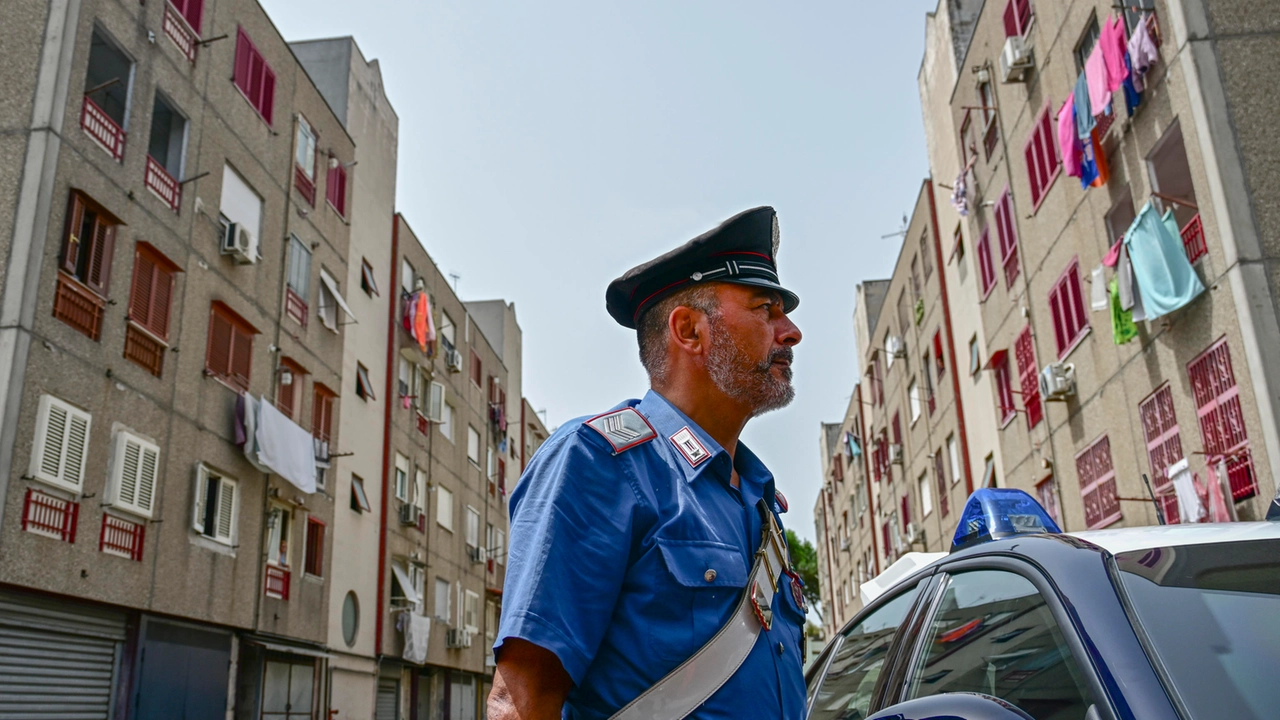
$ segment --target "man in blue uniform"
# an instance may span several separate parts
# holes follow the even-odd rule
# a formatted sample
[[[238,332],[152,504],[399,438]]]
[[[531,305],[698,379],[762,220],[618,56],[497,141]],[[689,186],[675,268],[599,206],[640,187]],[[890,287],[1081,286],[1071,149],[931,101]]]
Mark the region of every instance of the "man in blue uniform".
[[[623,326],[637,330],[641,358],[653,388],[640,400],[628,400],[607,413],[566,423],[538,451],[511,497],[510,546],[502,616],[495,645],[497,668],[487,711],[492,720],[691,718],[803,718],[805,701],[802,671],[802,633],[806,615],[800,580],[790,567],[779,521],[787,505],[767,467],[737,439],[748,419],[790,403],[793,349],[802,334],[786,315],[798,305],[798,296],[779,285],[776,266],[778,234],[775,210],[763,206],[740,214],[679,248],[629,271],[609,285],[606,295],[607,310]]]

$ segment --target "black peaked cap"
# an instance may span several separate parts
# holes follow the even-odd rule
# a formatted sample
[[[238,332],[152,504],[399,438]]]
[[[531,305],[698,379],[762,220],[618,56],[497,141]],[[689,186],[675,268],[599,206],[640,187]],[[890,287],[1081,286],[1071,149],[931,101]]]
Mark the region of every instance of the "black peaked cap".
[[[769,288],[782,294],[784,312],[789,313],[799,305],[799,296],[780,285],[777,272],[778,228],[776,211],[770,206],[762,206],[735,215],[717,227],[654,259],[631,269],[610,283],[606,291],[606,306],[609,313],[619,324],[634,330],[643,311],[670,293],[700,282],[727,282]]]

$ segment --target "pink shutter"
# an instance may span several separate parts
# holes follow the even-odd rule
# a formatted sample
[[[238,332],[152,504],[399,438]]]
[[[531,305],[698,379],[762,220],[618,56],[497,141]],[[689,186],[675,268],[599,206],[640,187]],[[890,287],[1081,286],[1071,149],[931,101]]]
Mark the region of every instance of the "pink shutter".
[[[1233,497],[1237,501],[1257,495],[1257,485],[1246,428],[1228,345],[1224,336],[1187,365],[1204,447],[1212,471],[1220,459],[1226,461],[1228,479]]]
[[[1015,345],[1015,354],[1018,364],[1019,376],[1023,402],[1027,417],[1028,429],[1034,428],[1043,418],[1043,410],[1039,390],[1039,376],[1030,324],[1019,335]]]
[[[251,73],[251,61],[254,50],[252,44],[242,27],[238,31],[233,79],[235,83],[252,102],[252,97],[250,77]]]
[[[1084,508],[1087,529],[1096,529],[1108,526],[1121,519],[1122,515],[1117,492],[1115,474],[1108,438],[1106,434],[1075,457]]]
[[[273,121],[274,93],[276,81],[275,74],[263,59],[263,74],[262,89],[259,99],[259,111],[270,126]]]
[[[978,256],[982,287],[982,294],[984,299],[989,295],[995,284],[995,274],[990,245],[990,227],[983,230],[978,242]]]
[[[1006,36],[1009,37],[1020,35],[1018,23],[1017,11],[1014,0],[1008,0],[1003,15],[1003,20]]]

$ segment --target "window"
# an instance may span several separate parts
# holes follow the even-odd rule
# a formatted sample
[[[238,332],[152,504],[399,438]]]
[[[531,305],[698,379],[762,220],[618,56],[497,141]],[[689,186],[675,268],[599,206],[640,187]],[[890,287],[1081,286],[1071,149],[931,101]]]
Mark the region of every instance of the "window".
[[[884,374],[880,355],[878,352],[873,354],[871,366],[871,378],[872,392],[875,406],[879,407],[883,406],[884,400],[884,389],[883,382]]]
[[[450,582],[444,578],[436,577],[435,587],[434,614],[436,619],[447,624],[451,621],[451,603],[452,587]]]
[[[1043,406],[1041,402],[1039,387],[1039,371],[1037,366],[1033,339],[1029,323],[1019,336],[1015,344],[1015,354],[1019,369],[1020,387],[1029,430],[1035,427],[1043,418]]]
[[[1121,519],[1121,508],[1119,504],[1115,475],[1108,437],[1104,435],[1074,457],[1083,499],[1087,529],[1095,529],[1105,527]]]
[[[285,308],[287,315],[305,327],[307,323],[310,273],[312,254],[310,249],[295,235],[291,235],[289,243],[289,256]]]
[[[943,352],[943,343],[942,341],[941,328],[934,335],[933,341],[934,361],[935,359],[937,377],[940,383],[945,375],[945,362]]]
[[[206,373],[219,379],[234,389],[247,392],[249,386],[252,357],[253,335],[259,334],[256,329],[221,301],[215,301],[211,308],[205,369]]]
[[[303,115],[298,114],[295,148],[295,160],[294,185],[309,206],[314,207],[316,190],[315,184],[316,176],[315,171],[317,138],[316,134]]]
[[[943,452],[941,447],[933,453],[933,468],[938,495],[938,501],[940,513],[945,518],[949,512],[949,496],[948,489],[949,485],[946,478],[944,465]]]
[[[911,326],[910,301],[907,295],[907,289],[905,288],[898,294],[897,307],[897,313],[901,338],[905,341],[907,338],[908,331]],[[890,363],[892,363],[893,357],[891,354],[890,359]]]
[[[264,661],[261,720],[307,720],[312,717],[311,709],[313,702],[315,675],[314,660],[308,659],[304,661],[287,662],[275,658]]]
[[[1013,284],[1019,274],[1018,249],[1011,195],[1007,186],[995,206],[994,217],[1000,248],[1002,262],[1006,283],[1006,288],[1012,290]]]
[[[990,227],[983,229],[980,235],[977,248],[981,283],[981,296],[983,300],[987,298],[996,285],[996,279],[990,245]]]
[[[1050,291],[1049,302],[1059,360],[1063,360],[1084,336],[1089,328],[1080,283],[1078,260],[1073,260]]]
[[[485,547],[487,553],[491,552],[495,546],[496,538],[495,532],[496,528],[492,523],[486,523],[486,542]]]
[[[1089,692],[1079,665],[1044,599],[1029,580],[1009,571],[979,570],[952,575],[926,632],[924,650],[908,681],[909,699],[946,693],[973,692],[992,695],[1014,705],[1033,717],[1085,717],[1090,709]],[[1002,665],[995,671],[992,659],[998,656]]]
[[[326,179],[326,201],[341,217],[345,218],[347,214],[347,201],[348,179],[347,167],[336,158],[331,157],[329,163]]]
[[[469,425],[467,439],[467,456],[469,461],[477,467],[479,467],[480,457],[480,436],[478,431],[473,427]]]
[[[325,523],[313,517],[308,517],[306,527],[304,567],[304,574],[316,577],[323,577],[324,562],[323,564],[325,533]]]
[[[243,28],[238,28],[237,41],[233,81],[262,118],[270,125],[272,122],[276,75],[267,64],[263,56],[250,40]]]
[[[921,403],[920,392],[915,379],[912,379],[909,384],[908,389],[910,413],[910,420],[913,425],[918,420],[921,414]]]
[[[315,383],[313,390],[313,406],[312,429],[313,436],[324,443],[328,443],[332,436],[333,408],[336,393],[320,383]]]
[[[481,381],[483,376],[481,359],[473,348],[470,352],[470,378],[472,383],[477,387],[481,387]]]
[[[891,424],[893,444],[898,445],[902,445],[902,435],[900,419],[900,414],[896,411],[892,418]]]
[[[416,273],[413,267],[406,258],[402,259],[401,280],[402,292],[412,294],[415,288]]]
[[[1001,351],[994,356],[990,363],[994,372],[997,392],[997,407],[1000,413],[1002,427],[1006,426],[1017,415],[1011,385],[1010,367],[1007,351]]]
[[[361,275],[361,287],[364,292],[371,297],[380,295],[372,266],[367,259],[362,258]]]
[[[924,279],[926,281],[930,278],[933,271],[933,263],[928,231],[927,230],[921,234],[919,242],[919,254],[922,264]]]
[[[415,471],[414,490],[412,498],[413,504],[419,508],[425,510],[427,505],[427,475],[425,470],[420,467],[416,467]]]
[[[439,526],[450,532],[453,532],[453,493],[448,489],[441,486],[437,485],[437,522]]]
[[[958,224],[954,233],[953,248],[951,256],[957,264],[957,272],[960,282],[963,283],[967,276],[967,265],[964,261],[965,253],[962,226]]]
[[[464,629],[471,633],[476,633],[479,629],[479,598],[478,594],[467,589],[464,594],[464,606],[463,621]]]
[[[919,273],[919,256],[914,256],[911,262],[911,277],[912,297],[916,300],[920,299],[922,295],[922,284]]]
[[[1058,511],[1057,500],[1057,495],[1053,475],[1041,481],[1036,484],[1036,495],[1038,500],[1055,523],[1062,527],[1062,521]]]
[[[89,58],[84,88],[83,103],[80,109],[82,127],[88,136],[107,152],[118,162],[122,162],[125,143],[129,101],[133,85],[134,66],[132,61],[108,35],[104,30],[95,24],[89,46]]]
[[[982,481],[980,487],[997,487],[997,481],[994,464],[994,458],[993,454],[989,454],[984,461],[984,472]]]
[[[1114,243],[1122,239],[1136,218],[1136,214],[1134,209],[1131,190],[1126,186],[1121,195],[1107,212],[1105,216],[1109,242]]]
[[[497,458],[493,447],[486,447],[486,477],[492,481],[495,477],[497,473]]]
[[[453,440],[453,419],[455,412],[453,405],[445,401],[442,407],[442,413],[439,428],[441,435],[452,444]]]
[[[426,391],[429,395],[423,405],[426,415],[430,421],[438,424],[443,422],[444,415],[446,387],[443,383],[433,381],[426,385]],[[425,381],[425,374],[421,376]]]
[[[954,435],[949,435],[946,440],[947,450],[949,458],[949,463],[950,475],[952,484],[959,482],[962,470],[960,466],[957,440]]]
[[[1030,136],[1024,149],[1034,213],[1038,209],[1048,190],[1060,173],[1061,165],[1051,110],[1051,104],[1047,103],[1036,121]]]
[[[1147,166],[1155,202],[1161,211],[1172,211],[1177,225],[1181,230],[1182,239],[1188,259],[1193,262],[1207,253],[1202,228],[1197,208],[1197,201],[1180,124],[1176,119],[1157,143],[1147,158]]]
[[[487,645],[492,646],[496,640],[497,627],[498,623],[498,606],[493,600],[486,600],[485,607],[485,634]]]
[[[1003,15],[1005,32],[1007,37],[1016,36],[1025,36],[1030,27],[1034,12],[1030,0],[1008,0]]]
[[[29,475],[36,480],[76,493],[82,491],[85,467],[89,460],[87,456],[91,421],[90,414],[50,395],[41,395],[35,435],[32,447]]]
[[[498,565],[505,565],[505,531],[500,528],[496,530],[495,543],[492,549],[496,561]]]
[[[140,240],[136,247],[128,313],[124,357],[138,364],[157,377],[161,377],[167,342],[175,273],[181,270],[152,246]]]
[[[364,487],[363,479],[358,476],[354,475],[352,477],[350,506],[352,510],[359,512],[371,512],[371,506]]]
[[[248,232],[252,239],[251,255],[256,259],[258,254],[257,241],[261,234],[261,221],[263,202],[261,196],[229,165],[224,165],[223,178],[219,211],[227,226],[224,230],[230,235],[232,231],[242,229]]]
[[[1251,456],[1245,422],[1239,399],[1239,392],[1226,339],[1222,338],[1187,365],[1204,449],[1212,474],[1216,476],[1219,460],[1225,464],[1233,498],[1237,502],[1257,494],[1257,484]]]
[[[468,505],[466,508],[465,541],[468,547],[474,548],[478,546],[479,538],[479,527],[480,517],[479,513],[475,508]]]
[[[981,104],[981,113],[983,125],[983,140],[985,159],[990,160],[998,145],[999,137],[999,124],[997,120],[993,88],[991,82],[984,82],[979,85],[978,90],[979,99]]]
[[[238,523],[238,507],[239,503],[237,482],[202,464],[197,467],[197,477],[193,515],[193,530],[224,545],[233,545]]]
[[[448,342],[449,347],[456,347],[456,331],[454,323],[447,313],[442,311],[440,317],[440,325],[438,331],[439,336]]]
[[[932,496],[930,483],[927,471],[921,473],[917,481],[917,485],[920,499],[921,509],[921,519],[927,517],[932,511]]]
[[[1155,0],[1129,0],[1125,5],[1124,15],[1127,27],[1127,35],[1131,35],[1136,28],[1144,10],[1151,12],[1155,12]]]
[[[1167,382],[1140,403],[1139,410],[1150,466],[1152,486],[1164,509],[1167,522],[1176,523],[1179,518],[1177,499],[1172,490],[1168,468],[1185,457],[1182,448],[1170,386]]]
[[[970,374],[976,376],[981,369],[980,350],[978,344],[978,339],[976,333],[970,340],[968,345],[969,349],[970,368],[969,370]]]
[[[338,333],[338,310],[340,310],[349,317],[355,318],[342,296],[337,282],[325,268],[320,269],[320,281],[318,296],[318,316],[325,327],[333,332]]]
[[[368,376],[368,371],[363,364],[357,363],[357,375],[356,394],[363,399],[367,401],[376,400],[373,385]]]
[[[409,459],[402,454],[396,453],[395,458],[395,474],[394,489],[396,498],[407,503],[409,499],[408,477],[409,471]]]
[[[821,678],[821,686],[809,689],[809,694],[813,699],[810,720],[838,720],[871,716],[871,700],[897,632],[915,601],[919,591],[917,586],[882,604],[859,623],[844,633],[830,663],[830,667],[838,670],[815,674],[814,679]]]
[[[178,11],[193,31],[198,35],[201,29],[201,25],[203,6],[203,0],[169,0],[171,5]]]
[[[69,201],[66,230],[61,244],[58,286],[55,297],[54,316],[95,340],[99,340],[105,301],[108,293],[115,238],[118,220],[84,195],[73,191]]]
[[[348,591],[345,596],[342,609],[341,622],[342,635],[345,643],[349,648],[355,645],[359,628],[359,604],[357,596],[354,591]]]
[[[146,187],[176,213],[179,208],[181,193],[180,179],[183,173],[183,154],[186,142],[187,120],[164,96],[161,92],[157,91],[154,99],[148,147],[148,155],[144,178]]]
[[[277,390],[276,405],[280,412],[290,419],[294,419],[296,415],[296,398],[300,395],[298,391],[304,382],[303,377],[306,373],[305,369],[289,358],[282,358],[277,369]]]
[[[290,564],[290,540],[293,515],[291,510],[279,505],[271,506],[267,520],[268,530],[268,552],[267,563],[287,568]]]
[[[922,371],[921,375],[924,385],[924,395],[929,414],[932,416],[936,408],[936,402],[935,391],[931,373],[932,373],[932,365],[928,352],[926,352],[922,359]]]
[[[398,364],[398,395],[403,398],[412,396],[413,369],[413,365],[406,357],[400,357]]]
[[[154,498],[159,469],[159,447],[146,439],[124,430],[116,433],[112,457],[113,463],[104,503],[117,509],[131,512],[145,518],[152,518]]]

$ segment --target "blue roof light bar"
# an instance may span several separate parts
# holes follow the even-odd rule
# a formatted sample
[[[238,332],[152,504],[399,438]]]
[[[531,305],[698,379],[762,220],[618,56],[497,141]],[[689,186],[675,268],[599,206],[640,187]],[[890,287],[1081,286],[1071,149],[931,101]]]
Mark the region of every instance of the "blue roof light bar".
[[[974,492],[968,500],[960,518],[951,548],[953,552],[981,543],[997,539],[1024,534],[1049,533],[1061,533],[1060,529],[1040,504],[1025,491],[1008,488],[982,488]]]

